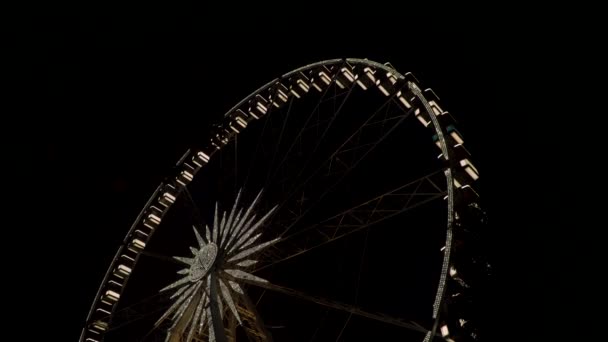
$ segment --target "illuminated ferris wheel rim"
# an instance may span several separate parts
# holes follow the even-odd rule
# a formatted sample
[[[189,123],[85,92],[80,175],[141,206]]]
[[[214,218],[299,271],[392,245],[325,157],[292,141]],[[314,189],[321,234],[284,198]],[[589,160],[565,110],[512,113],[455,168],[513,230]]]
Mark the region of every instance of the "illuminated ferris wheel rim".
[[[426,127],[433,125],[435,143],[440,149],[445,165],[444,173],[447,181],[447,191],[448,217],[443,261],[439,284],[433,307],[433,319],[437,318],[444,295],[446,279],[448,274],[452,244],[452,225],[454,220],[455,190],[466,191],[467,196],[477,196],[469,181],[463,181],[462,175],[470,177],[474,182],[478,177],[477,171],[467,158],[459,160],[451,159],[455,145],[462,147],[462,138],[452,125],[443,125],[439,117],[452,117],[441,109],[438,98],[431,89],[421,90],[415,77],[409,73],[402,75],[389,64],[383,64],[365,59],[347,58],[321,61],[298,68],[270,81],[246,97],[225,113],[221,126],[213,132],[207,146],[197,150],[188,150],[176,164],[176,176],[168,178],[158,186],[134,222],[114,257],[104,277],[87,317],[86,324],[81,333],[80,341],[101,341],[108,328],[113,313],[131,273],[146,246],[146,242],[152,235],[175,200],[212,156],[247,126],[249,122],[263,118],[271,105],[279,107],[287,102],[288,97],[300,97],[314,87],[320,90],[319,85],[329,86],[332,82],[344,89],[344,84],[356,83],[365,90],[375,86],[387,97],[394,96],[406,107],[415,110],[416,117]],[[420,102],[420,108],[412,108],[404,92],[409,90]],[[318,78],[308,78],[305,73],[317,72]],[[436,325],[427,334],[427,339],[436,332],[438,319]],[[107,319],[98,320],[96,315]]]

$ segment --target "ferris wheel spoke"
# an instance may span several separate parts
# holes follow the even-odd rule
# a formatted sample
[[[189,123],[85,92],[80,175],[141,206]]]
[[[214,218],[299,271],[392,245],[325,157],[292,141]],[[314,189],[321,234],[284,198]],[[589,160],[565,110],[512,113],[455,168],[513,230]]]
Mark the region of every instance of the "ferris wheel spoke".
[[[427,333],[428,329],[424,328],[419,324],[412,321],[407,322],[400,319],[383,314],[367,312],[356,306],[351,305],[320,297],[307,294],[301,291],[270,283],[246,282],[255,286],[294,297],[323,306],[355,315],[405,328],[414,331],[422,333]]]
[[[137,217],[106,273],[95,297],[80,338],[81,342],[102,340],[107,332],[113,338],[136,335],[148,339],[157,339],[168,330],[167,341],[235,341],[237,321],[251,341],[272,341],[256,307],[244,290],[249,284],[264,289],[258,301],[267,290],[290,296],[348,314],[344,327],[337,325],[338,341],[353,324],[352,317],[357,316],[409,329],[426,335],[425,340],[449,339],[443,326],[446,301],[452,290],[448,282],[453,222],[462,222],[454,210],[470,199],[456,189],[470,186],[460,181],[462,177],[479,178],[469,159],[468,152],[462,148],[452,155],[452,148],[462,147],[463,139],[453,126],[454,120],[438,106],[439,99],[429,88],[422,92],[413,76],[399,74],[391,65],[356,59],[335,59],[307,65],[275,79],[244,98],[226,113],[222,121],[213,126],[210,139],[194,151],[188,150],[178,162],[173,174],[164,180]],[[308,294],[304,284],[301,291],[273,284],[272,276],[281,276],[271,271],[267,281],[256,272],[306,253],[306,260],[315,259],[311,251],[357,232],[371,234],[369,227],[390,226],[387,220],[441,198],[446,199],[447,229],[441,272],[433,309],[433,322],[423,325],[364,310],[357,301],[363,266],[376,259],[365,256],[368,239],[366,234],[359,263],[359,270],[350,304]],[[412,114],[434,135],[432,139],[442,152],[438,159],[446,168],[439,182],[430,174],[385,193],[387,183],[391,186],[413,171],[394,168],[375,183],[362,168],[368,164],[377,172],[393,167],[392,153],[382,157],[378,150],[394,146],[404,153],[401,143],[422,135],[422,127],[398,129]],[[166,277],[165,266],[152,259],[181,264],[175,271],[182,276],[161,290],[171,290],[147,298],[152,287],[163,287],[140,273],[152,271],[158,278]],[[179,257],[156,254],[181,248],[184,223],[188,226],[194,226],[195,247],[185,246]],[[241,188],[245,199],[254,185],[267,193],[259,211],[253,209],[261,192],[249,207],[240,207]],[[365,90],[374,88],[383,94],[358,103],[353,92],[356,83]],[[199,208],[198,203],[209,203],[195,191],[217,197],[214,217],[210,207]],[[293,109],[295,97],[299,98],[315,87],[314,97]],[[423,170],[438,164],[437,159],[430,157],[413,166]],[[149,239],[162,225],[162,234],[173,234],[174,238]],[[186,220],[175,215],[175,203],[187,209]],[[142,287],[149,286],[143,291],[125,290],[128,281]],[[436,233],[418,236],[439,246]],[[345,240],[343,254],[347,258],[355,244]],[[429,226],[442,223],[443,217],[430,215]],[[202,181],[192,182],[195,175],[207,164]],[[228,196],[235,201],[221,210],[221,204]],[[422,157],[427,151],[423,146],[413,157]],[[142,255],[144,266],[136,266]],[[424,209],[439,209],[434,205]],[[354,115],[345,115],[352,109]]]
[[[341,112],[346,102],[349,98],[355,88],[356,83],[353,83],[349,88],[346,94],[339,105],[337,109],[334,110],[334,114],[332,116],[329,120],[325,128],[320,137],[316,139],[317,143],[310,154],[309,158],[307,160],[301,168],[299,173],[295,177],[294,179],[299,179],[302,174],[306,169],[310,163],[314,155],[317,151],[322,142],[335,120]],[[334,96],[334,108],[335,106],[335,102],[336,96]]]
[[[386,220],[433,201],[444,197],[447,192],[434,189],[433,178],[441,176],[442,170],[428,174],[343,211],[329,218],[322,220],[315,224],[303,228],[287,236],[282,237],[278,244],[282,244],[295,238],[307,234],[306,244],[287,249],[275,248],[270,250],[265,253],[271,256],[271,260],[264,265],[260,266],[253,272],[257,272],[280,262],[285,261],[337,240]],[[294,226],[292,222],[282,223],[288,226]],[[282,225],[280,221],[273,224]]]
[[[293,96],[291,99],[290,97],[288,108],[285,114],[285,118],[281,127],[281,130],[277,141],[274,150],[272,159],[269,164],[271,169],[275,162],[278,153],[279,147],[281,144],[287,123],[289,119],[294,100]],[[270,182],[272,178],[271,177],[271,173],[269,172],[266,180],[264,188],[266,188]]]
[[[262,133],[260,135],[257,140],[255,151],[253,155],[257,155],[260,148],[262,144],[262,138],[268,126],[268,124],[270,120],[264,120],[264,124],[262,129]],[[246,187],[247,184],[252,172],[255,168],[254,168],[256,160],[256,158],[253,158],[253,159],[249,166],[248,167],[247,174],[243,182],[243,187]],[[270,106],[270,109],[268,109],[268,113],[269,115],[272,110],[273,106]]]
[[[145,250],[140,253],[141,256],[149,257],[155,259],[173,263],[176,264],[183,265],[183,263],[177,260],[172,257],[148,251]]]
[[[296,145],[299,140],[303,134],[309,126],[310,121],[313,119],[315,113],[318,113],[319,108],[324,101],[325,101],[331,87],[329,85],[323,92],[313,109],[307,117],[306,121],[301,127],[299,131],[295,136],[292,142],[287,151],[280,162],[270,178],[270,179],[274,179],[277,175],[283,164],[287,161],[291,151]],[[329,84],[332,84],[338,74],[334,74],[331,78]]]
[[[406,112],[406,114],[401,116],[398,120],[387,132],[383,132],[381,136],[373,142],[373,144],[359,157],[355,157],[342,173],[338,175],[338,179],[328,186],[327,186],[325,191],[319,196],[314,204],[309,206],[293,223],[285,229],[281,236],[285,235],[291,228],[329,193],[336,186],[371,152],[385,139],[406,119],[414,112],[413,108]],[[283,206],[287,204],[289,200],[310,182],[319,172],[327,167],[327,165],[331,165],[330,161],[338,157],[341,153],[343,147],[348,147],[348,143],[352,141],[356,137],[360,137],[360,135],[367,126],[368,123],[384,108],[389,104],[393,97],[390,97],[378,110],[367,119],[359,129],[343,142],[343,144],[324,162],[300,185],[296,185],[287,193],[289,194],[285,200],[279,205],[279,209]]]

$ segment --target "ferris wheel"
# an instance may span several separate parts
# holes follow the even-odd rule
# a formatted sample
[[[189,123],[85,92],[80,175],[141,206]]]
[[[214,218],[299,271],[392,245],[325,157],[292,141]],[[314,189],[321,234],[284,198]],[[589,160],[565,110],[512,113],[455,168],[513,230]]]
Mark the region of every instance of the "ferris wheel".
[[[301,67],[265,84],[228,110],[199,145],[188,150],[146,203],[118,249],[93,301],[80,337],[81,342],[118,341],[280,341],[365,340],[461,341],[478,340],[475,313],[469,309],[474,293],[476,275],[487,271],[487,264],[476,256],[476,230],[486,220],[479,206],[478,173],[452,115],[440,106],[439,99],[431,89],[423,90],[413,74],[400,74],[392,65],[350,58],[323,61]]]

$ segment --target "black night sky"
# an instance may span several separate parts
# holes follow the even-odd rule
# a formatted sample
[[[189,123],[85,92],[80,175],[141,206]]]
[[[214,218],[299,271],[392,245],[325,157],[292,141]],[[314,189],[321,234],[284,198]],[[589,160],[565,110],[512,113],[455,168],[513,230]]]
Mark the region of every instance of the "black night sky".
[[[498,203],[502,189],[497,170],[501,162],[495,154],[495,133],[500,127],[498,104],[505,96],[499,82],[508,72],[501,67],[499,46],[483,38],[480,27],[455,32],[447,26],[413,34],[398,25],[388,28],[393,34],[383,36],[381,27],[368,30],[356,25],[336,29],[330,34],[318,27],[303,31],[281,29],[269,24],[257,26],[253,20],[219,28],[195,17],[137,18],[118,16],[92,18],[47,16],[32,20],[33,35],[30,77],[36,94],[35,105],[46,113],[37,119],[39,147],[46,168],[40,179],[44,193],[45,209],[53,228],[40,230],[39,237],[54,244],[52,259],[56,262],[56,279],[49,285],[64,313],[61,318],[50,317],[56,323],[52,336],[65,341],[77,339],[100,281],[125,233],[151,193],[187,148],[193,145],[215,120],[242,98],[269,80],[295,68],[320,60],[345,57],[368,58],[382,63],[389,62],[402,73],[411,71],[425,87],[431,87],[441,98],[441,102],[456,118],[481,176],[482,202],[489,216],[492,228],[504,225]],[[499,308],[508,301],[499,294],[506,285],[488,298],[488,336],[498,340],[504,325],[499,321],[508,315]],[[495,248],[492,255],[500,278],[500,268],[509,262],[502,248]],[[499,233],[488,234],[489,244],[498,243]]]

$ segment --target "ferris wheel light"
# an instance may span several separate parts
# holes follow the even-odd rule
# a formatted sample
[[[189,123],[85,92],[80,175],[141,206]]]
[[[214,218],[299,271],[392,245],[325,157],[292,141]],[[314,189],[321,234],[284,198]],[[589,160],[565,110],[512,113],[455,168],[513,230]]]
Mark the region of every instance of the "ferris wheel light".
[[[433,113],[437,116],[442,115],[443,113],[443,111],[439,105],[434,101],[428,101],[429,105],[433,111]]]
[[[367,90],[368,89],[366,85],[359,79],[357,79],[357,83],[363,90]]]
[[[148,238],[149,235],[141,230],[137,229],[136,231],[135,229],[135,235],[139,235],[141,237],[145,239]]]
[[[290,92],[299,99],[301,98],[301,96],[297,91],[297,89],[296,91],[292,85],[290,88]]]
[[[103,316],[107,316],[111,314],[111,312],[103,309],[102,308],[98,308],[97,307],[96,312]]]
[[[127,260],[127,263],[131,262],[131,263],[135,261],[135,259],[125,254],[122,254],[121,257],[122,258]]]
[[[251,106],[249,110],[249,114],[256,119],[260,119],[260,117],[266,114],[268,110],[267,102],[265,98],[264,98],[259,94],[258,93],[253,101],[253,106]]]
[[[209,161],[210,157],[206,154],[203,152],[201,151],[197,153],[197,157],[205,163],[207,163]],[[202,164],[198,165],[197,163],[198,166],[202,166]]]
[[[323,89],[318,85],[314,78],[311,80],[311,84],[317,91],[322,92]]]
[[[318,72],[318,75],[325,84],[328,85],[331,83],[331,77],[329,76],[331,73],[331,71],[325,66],[323,66],[321,71]]]
[[[237,117],[235,120],[235,122],[243,128],[246,128],[247,126],[247,122],[243,119],[241,117]]]
[[[386,88],[381,84],[380,80],[378,80],[377,79],[376,84],[380,90],[385,96],[389,96],[390,94]]]
[[[120,294],[114,291],[110,290],[107,290],[105,294],[105,298],[110,300],[111,301],[116,302],[120,298]]]
[[[442,337],[447,337],[449,335],[449,331],[448,326],[444,324],[445,325],[441,326],[440,330],[442,335]]]
[[[366,67],[365,69],[364,67],[364,72],[367,78],[374,83],[376,82],[375,75],[374,77],[375,71],[370,68],[371,67]]]
[[[454,126],[455,125],[448,125],[446,129],[450,136],[455,142],[457,144],[462,144],[465,142],[464,141],[461,135],[458,131]]]
[[[342,73],[351,83],[354,82],[356,77],[349,68],[343,67],[341,70]]]
[[[100,320],[96,321],[91,325],[95,328],[103,332],[104,330],[105,332],[108,328],[108,324],[107,322],[99,321]]]
[[[276,108],[280,108],[280,106],[287,102],[288,98],[288,94],[289,92],[287,88],[282,83],[278,82],[277,82],[274,89],[275,94],[271,95],[272,103]]]
[[[310,88],[307,83],[302,79],[298,79],[297,81],[297,85],[306,93],[308,92]]]
[[[131,268],[121,264],[122,265],[119,265],[115,274],[121,278],[129,276],[132,270]]]
[[[132,242],[132,245],[140,249],[144,249],[146,244],[142,240],[138,239],[134,239]]]
[[[479,174],[477,170],[473,165],[468,159],[464,159],[460,161],[460,165],[464,168],[467,173],[473,180],[477,180],[479,178]]]
[[[400,89],[396,95],[401,103],[407,108],[409,109],[411,108],[411,104],[407,101],[403,95],[402,91]]]
[[[264,114],[266,113],[268,109],[263,103],[259,102],[256,105],[256,107],[260,112]]]
[[[419,108],[418,107],[415,111],[415,115],[418,120],[426,127],[427,127],[430,125],[431,121],[426,118],[425,119],[426,113],[427,112],[421,112]]]
[[[397,86],[396,85],[397,81],[398,81],[397,77],[393,74],[389,72],[385,73],[387,74],[382,74],[382,80],[381,78],[377,78],[375,82],[378,87],[382,93],[386,96],[388,96],[396,91]]]
[[[161,218],[155,214],[153,213],[148,215],[148,219],[149,219],[153,222],[157,224],[159,224],[161,220]]]

